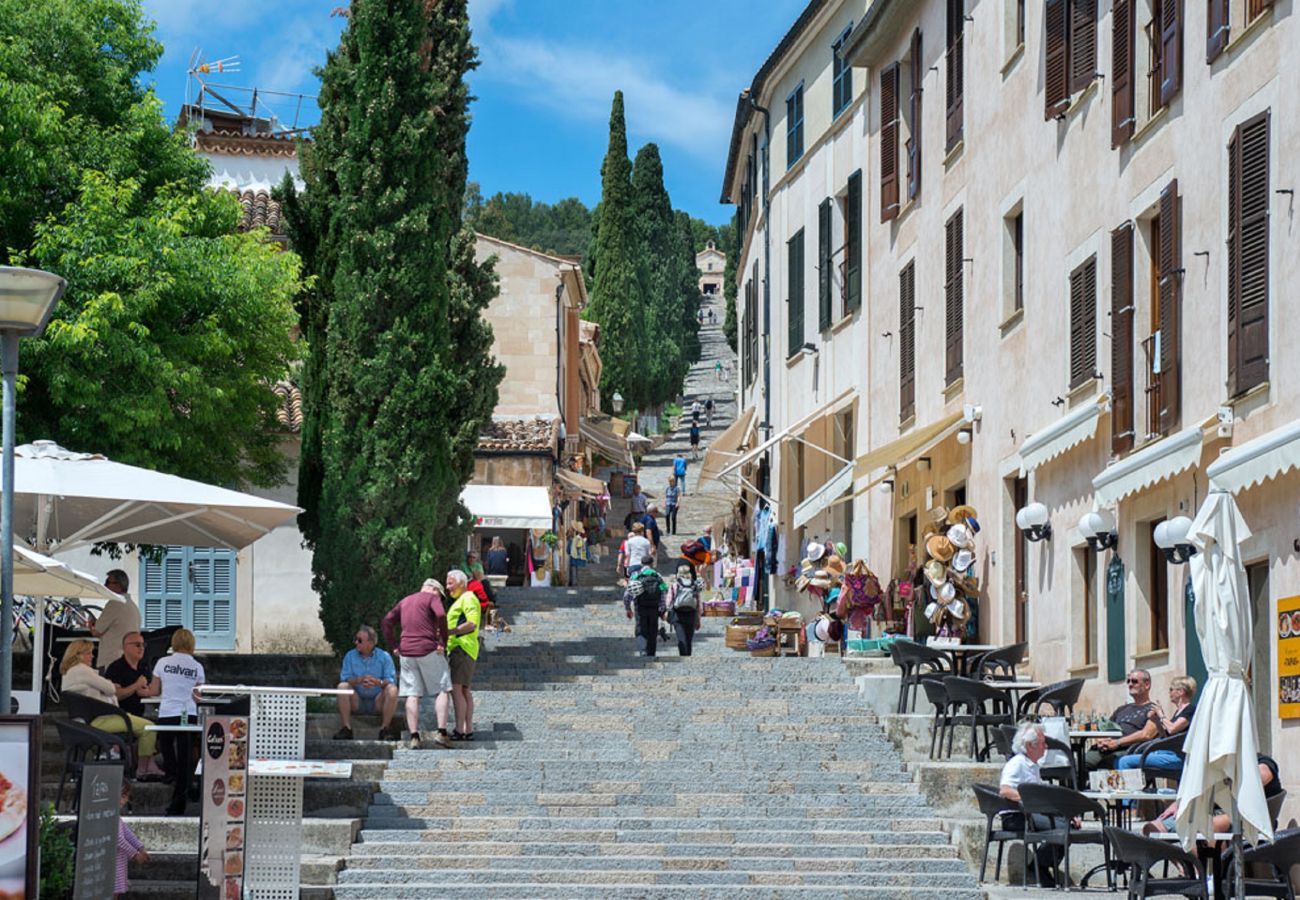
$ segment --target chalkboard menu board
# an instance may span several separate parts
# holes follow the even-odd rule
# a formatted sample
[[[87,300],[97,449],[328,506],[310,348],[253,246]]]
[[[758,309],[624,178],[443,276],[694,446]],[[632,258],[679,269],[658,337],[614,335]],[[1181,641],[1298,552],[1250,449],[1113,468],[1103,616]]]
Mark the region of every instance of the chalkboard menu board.
[[[1125,570],[1123,562],[1116,555],[1108,565],[1106,573],[1107,669],[1107,680],[1112,683],[1122,682],[1126,677],[1125,610]]]
[[[74,900],[101,900],[114,894],[123,769],[120,763],[107,764],[86,764],[82,773],[77,831]]]

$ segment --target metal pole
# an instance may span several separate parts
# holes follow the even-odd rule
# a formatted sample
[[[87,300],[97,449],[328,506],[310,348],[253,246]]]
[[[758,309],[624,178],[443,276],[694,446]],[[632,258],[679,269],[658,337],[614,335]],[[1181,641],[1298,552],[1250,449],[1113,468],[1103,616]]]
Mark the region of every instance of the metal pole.
[[[3,371],[3,440],[0,487],[4,493],[0,497],[0,615],[0,714],[9,715],[11,711],[13,633],[13,509],[15,482],[14,471],[14,454],[16,407],[16,379],[18,364],[18,335],[11,331],[0,332],[0,367]],[[40,655],[38,649],[33,656],[33,665],[37,665]]]

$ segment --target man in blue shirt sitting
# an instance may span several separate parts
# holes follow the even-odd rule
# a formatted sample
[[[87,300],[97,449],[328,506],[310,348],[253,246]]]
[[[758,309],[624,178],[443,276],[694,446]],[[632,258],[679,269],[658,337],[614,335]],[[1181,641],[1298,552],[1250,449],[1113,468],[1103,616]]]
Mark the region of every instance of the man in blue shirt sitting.
[[[335,740],[352,740],[351,719],[352,713],[371,714],[378,713],[381,717],[380,740],[400,740],[400,726],[394,726],[393,719],[398,699],[395,668],[391,655],[386,651],[376,647],[377,635],[371,626],[361,625],[355,636],[355,647],[345,655],[342,664],[339,689],[353,689],[353,695],[342,694],[337,697],[338,709],[342,726],[334,736]]]

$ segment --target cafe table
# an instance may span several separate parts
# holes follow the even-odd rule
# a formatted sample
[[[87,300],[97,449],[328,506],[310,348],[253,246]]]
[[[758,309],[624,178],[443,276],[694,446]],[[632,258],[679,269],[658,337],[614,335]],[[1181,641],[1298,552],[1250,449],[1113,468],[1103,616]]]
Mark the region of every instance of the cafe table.
[[[1086,744],[1088,740],[1111,739],[1117,739],[1124,736],[1122,731],[1116,730],[1084,730],[1070,729],[1069,738],[1076,755],[1076,772],[1081,784],[1086,783],[1087,774],[1086,759]]]
[[[926,643],[929,648],[949,655],[952,661],[953,673],[960,676],[969,677],[969,663],[971,657],[999,649],[1000,645],[936,642],[938,643]]]

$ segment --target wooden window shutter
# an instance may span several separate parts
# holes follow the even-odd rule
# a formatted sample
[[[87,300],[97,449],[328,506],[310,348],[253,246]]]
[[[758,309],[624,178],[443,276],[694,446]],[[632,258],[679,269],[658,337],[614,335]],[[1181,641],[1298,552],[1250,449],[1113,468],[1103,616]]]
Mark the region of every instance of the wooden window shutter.
[[[948,0],[947,25],[948,43],[946,57],[946,125],[947,149],[951,150],[962,137],[964,120],[964,44],[965,0]]]
[[[922,37],[920,29],[916,29],[913,34],[910,47],[910,132],[907,144],[908,173],[907,195],[909,200],[913,199],[919,194],[921,186],[922,138],[922,86],[925,70],[922,60]]]
[[[1093,81],[1097,71],[1097,0],[1071,0],[1069,36],[1070,93],[1082,91]]]
[[[787,357],[800,351],[804,342],[804,232],[801,228],[787,243],[788,329],[788,338]]]
[[[1134,65],[1136,45],[1136,0],[1114,0],[1113,15],[1112,116],[1112,147],[1118,147],[1133,136],[1135,124],[1135,90]]]
[[[818,218],[818,286],[819,330],[824,330],[830,327],[832,320],[832,211],[832,200],[827,198],[819,205]]]
[[[1207,63],[1212,63],[1225,49],[1228,43],[1230,31],[1230,0],[1207,0]]]
[[[1045,118],[1050,119],[1067,106],[1069,101],[1069,21],[1070,17],[1069,0],[1046,0],[1044,9],[1045,23]]]
[[[886,222],[897,217],[899,211],[898,154],[899,76],[900,68],[898,63],[894,63],[882,71],[880,100],[881,108],[881,221]]]
[[[1160,3],[1161,53],[1159,75],[1160,102],[1162,106],[1170,103],[1181,87],[1182,61],[1181,52],[1183,23],[1182,14],[1182,0],[1156,0]]]
[[[1251,21],[1257,16],[1263,13],[1274,5],[1274,0],[1248,0],[1247,11],[1247,20]]]
[[[1070,389],[1075,388],[1094,377],[1096,370],[1096,257],[1092,256],[1070,274]]]
[[[1229,393],[1236,397],[1268,379],[1269,253],[1269,113],[1265,112],[1238,126],[1229,149],[1229,270],[1228,335]]]
[[[1112,268],[1111,305],[1111,398],[1112,452],[1117,455],[1127,453],[1134,445],[1134,290],[1133,262],[1134,228],[1130,222],[1111,232],[1111,264]]]
[[[911,262],[900,272],[900,332],[900,421],[905,421],[915,415],[915,263]]]
[[[862,228],[862,173],[860,169],[850,175],[847,183],[845,225],[845,265],[844,310],[846,315],[855,311],[861,306],[862,290],[862,255],[863,251]]]
[[[951,384],[963,375],[963,267],[963,210],[958,210],[946,223],[945,246],[945,343],[946,347],[945,360],[946,383]]]
[[[1159,366],[1159,429],[1167,434],[1177,427],[1180,414],[1181,348],[1181,285],[1182,281],[1180,203],[1176,178],[1162,192],[1159,203],[1159,297],[1158,302],[1160,329]]]

